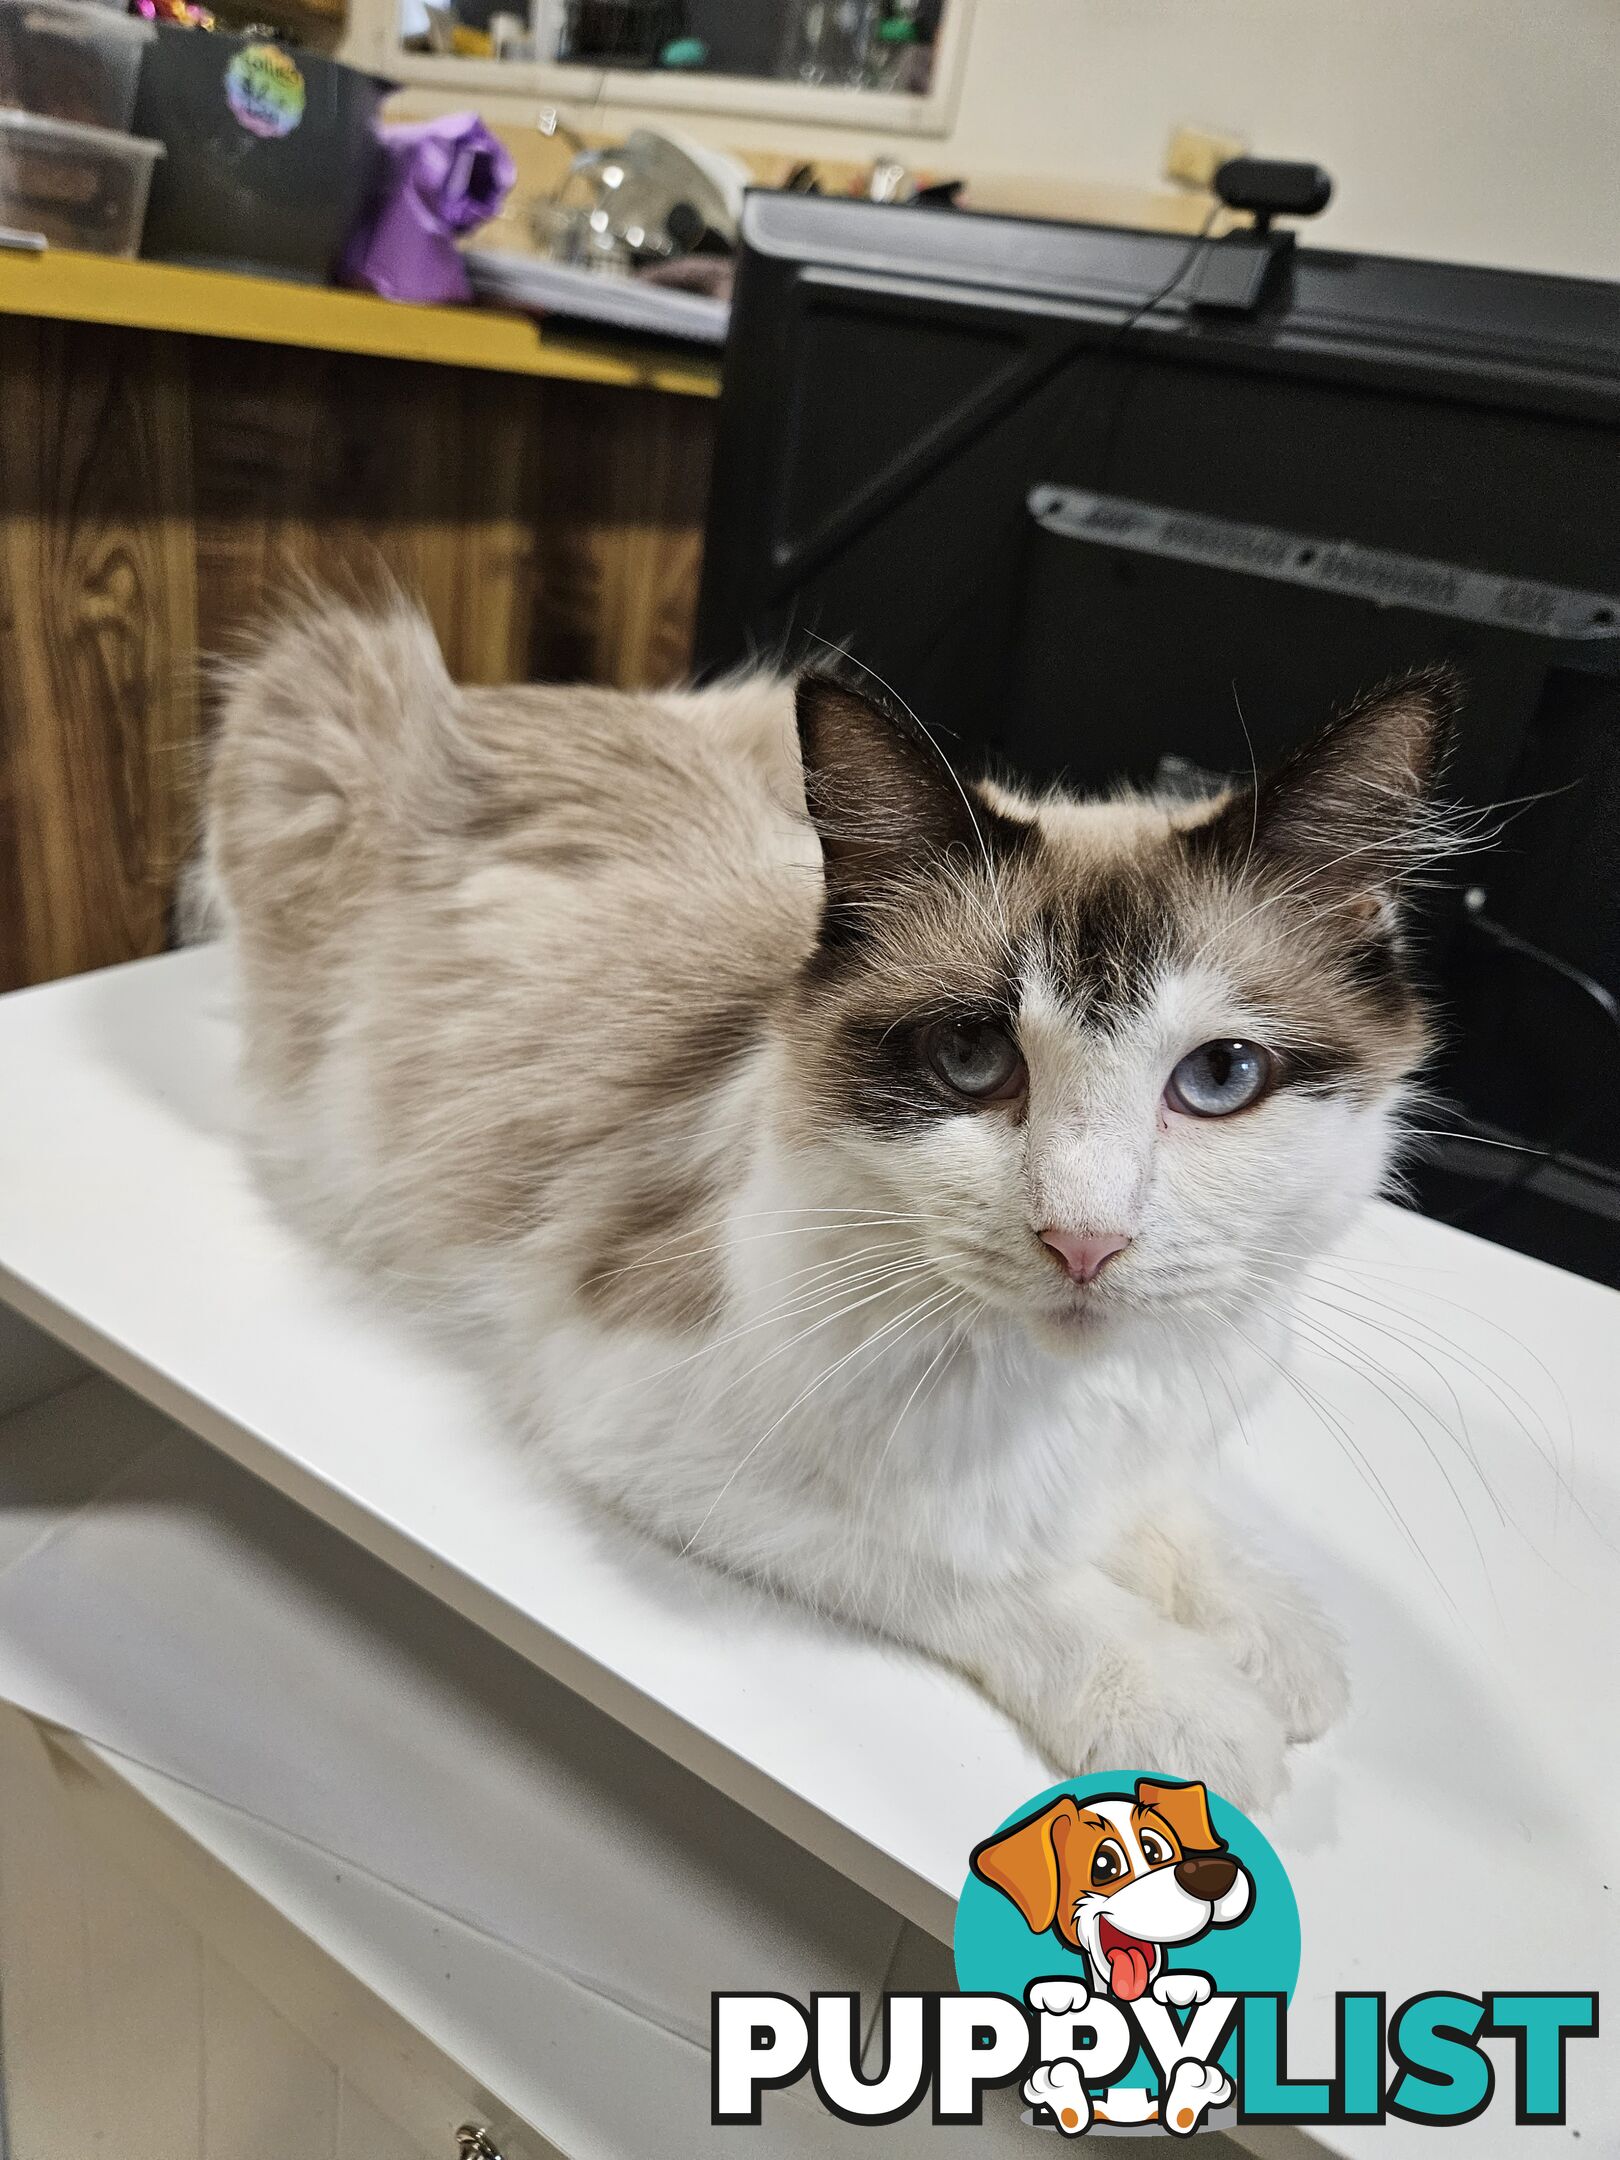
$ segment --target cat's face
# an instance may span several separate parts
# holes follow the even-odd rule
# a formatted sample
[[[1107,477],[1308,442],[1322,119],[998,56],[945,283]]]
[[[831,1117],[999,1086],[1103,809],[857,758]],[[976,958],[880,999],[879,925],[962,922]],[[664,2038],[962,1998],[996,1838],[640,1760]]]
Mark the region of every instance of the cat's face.
[[[828,893],[821,940],[786,1024],[790,1138],[810,1150],[850,1206],[895,1219],[892,1235],[924,1248],[937,1274],[1057,1349],[1142,1320],[1228,1318],[1279,1290],[1379,1186],[1389,1161],[1392,1111],[1428,1040],[1400,940],[1400,883],[1423,848],[1424,797],[1440,754],[1453,692],[1440,677],[1408,682],[1350,713],[1258,791],[1188,810],[1137,800],[1087,804],[963,788],[923,739],[843,686],[812,678],[800,688],[800,725],[808,799],[823,842]]]

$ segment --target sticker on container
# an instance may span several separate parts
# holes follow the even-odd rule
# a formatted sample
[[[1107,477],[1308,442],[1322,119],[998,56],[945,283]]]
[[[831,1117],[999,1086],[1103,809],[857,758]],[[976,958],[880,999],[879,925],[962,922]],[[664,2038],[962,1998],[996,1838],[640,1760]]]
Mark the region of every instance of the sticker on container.
[[[307,92],[302,74],[291,56],[272,44],[258,43],[243,48],[231,59],[224,76],[226,100],[239,125],[260,138],[282,138],[297,128],[304,115]]]

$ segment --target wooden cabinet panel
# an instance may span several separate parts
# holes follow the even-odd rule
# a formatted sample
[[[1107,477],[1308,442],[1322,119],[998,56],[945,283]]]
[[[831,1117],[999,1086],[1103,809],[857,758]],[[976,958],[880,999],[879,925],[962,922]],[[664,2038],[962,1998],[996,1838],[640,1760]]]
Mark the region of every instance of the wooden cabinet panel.
[[[160,947],[188,788],[187,758],[195,735],[196,606],[192,556],[188,382],[178,341],[7,317],[0,324],[0,610],[5,640],[0,671],[0,982],[32,980],[104,964]]]
[[[550,677],[643,686],[679,679],[690,663],[715,408],[708,399],[165,333],[0,317],[0,990],[153,952],[165,944],[175,874],[190,846],[208,668],[269,605],[295,603],[300,578],[362,593],[390,575],[424,601],[457,678],[482,683]]]
[[[707,402],[626,390],[610,403],[588,385],[549,382],[545,394],[538,449],[537,521],[539,594],[533,674],[544,679],[610,682],[621,687],[658,687],[678,679],[690,668],[715,414]]]
[[[361,591],[389,574],[422,599],[439,632],[453,674],[469,682],[511,679],[528,674],[534,507],[528,482],[537,407],[547,385],[440,368],[259,346],[194,346],[194,367],[223,351],[232,365],[219,379],[193,386],[197,496],[196,540],[203,648],[218,651],[264,608],[295,593],[298,577]]]

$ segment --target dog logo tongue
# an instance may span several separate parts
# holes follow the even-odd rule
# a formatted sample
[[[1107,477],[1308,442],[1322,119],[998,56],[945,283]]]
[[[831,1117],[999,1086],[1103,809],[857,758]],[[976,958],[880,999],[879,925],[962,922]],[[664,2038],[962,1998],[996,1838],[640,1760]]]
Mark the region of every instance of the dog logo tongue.
[[[1126,1934],[1104,1918],[1099,1931],[1100,1945],[1109,1965],[1111,1990],[1118,1999],[1129,2002],[1138,1999],[1146,1992],[1152,1971],[1154,1953],[1151,1947]]]

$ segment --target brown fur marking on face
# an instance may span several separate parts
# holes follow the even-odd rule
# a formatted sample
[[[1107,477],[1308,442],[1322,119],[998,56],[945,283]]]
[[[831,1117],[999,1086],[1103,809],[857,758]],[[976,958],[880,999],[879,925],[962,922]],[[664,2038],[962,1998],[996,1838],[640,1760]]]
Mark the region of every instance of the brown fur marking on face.
[[[1104,1032],[1129,1023],[1163,975],[1208,956],[1252,1008],[1275,1017],[1271,1041],[1280,1085],[1314,1092],[1377,1093],[1412,1068],[1429,1043],[1420,1005],[1391,930],[1360,912],[1325,908],[1308,889],[1295,894],[1267,860],[1236,867],[1204,838],[1160,813],[1155,827],[1128,805],[1117,824],[1105,805],[1088,824],[1066,816],[1048,828],[1036,803],[1021,847],[992,866],[960,856],[894,880],[884,910],[871,909],[862,936],[821,947],[807,974],[803,1010],[789,1022],[822,1120],[856,1119],[876,1131],[897,1132],[947,1116],[992,1114],[942,1092],[914,1053],[920,1027],[930,1018],[1001,1016],[1016,1030],[1021,983],[1034,972],[1066,1001],[1081,1024]]]
[[[1142,1008],[1158,975],[1186,948],[1185,917],[1180,905],[1180,866],[1171,843],[1162,841],[1137,853],[1089,864],[1053,850],[1046,865],[1049,893],[1037,905],[1035,923],[1020,941],[1025,964],[1038,967],[1045,979],[1059,988],[1090,1025],[1106,1027]]]
[[[925,743],[843,687],[801,685],[800,730],[811,766],[810,802],[828,851],[829,913],[808,972],[802,1052],[820,1117],[895,1133],[946,1116],[986,1113],[941,1089],[915,1051],[921,1022],[944,1016],[1017,1018],[1020,984],[1033,972],[1091,1028],[1126,1024],[1169,971],[1211,958],[1250,1008],[1266,1015],[1278,1086],[1371,1098],[1406,1074],[1428,1050],[1428,1033],[1399,939],[1395,891],[1426,843],[1425,800],[1454,713],[1455,683],[1434,673],[1406,680],[1352,708],[1259,788],[1193,811],[1171,812],[1142,799],[1090,805],[957,784]],[[856,803],[875,803],[882,814],[852,837],[838,825]]]

